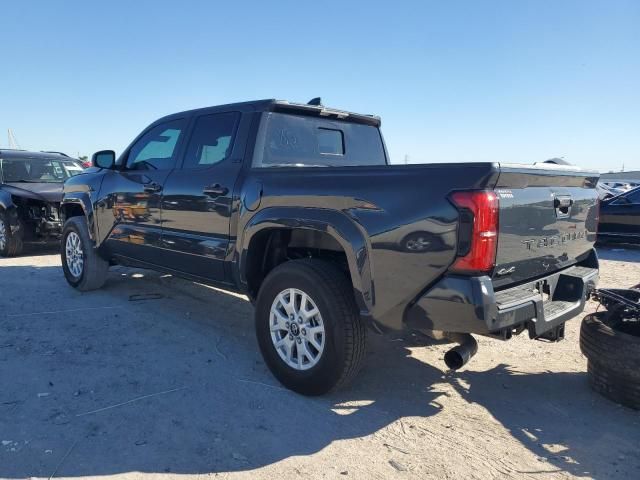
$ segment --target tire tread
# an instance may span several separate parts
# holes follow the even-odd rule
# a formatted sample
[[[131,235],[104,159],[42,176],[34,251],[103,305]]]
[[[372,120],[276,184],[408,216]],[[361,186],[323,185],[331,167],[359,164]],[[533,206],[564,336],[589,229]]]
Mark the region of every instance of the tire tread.
[[[614,401],[631,408],[640,409],[640,338],[616,330],[610,327],[606,322],[607,317],[610,313],[606,311],[587,315],[582,321],[580,335],[580,346],[581,350],[588,360],[588,372],[589,382],[593,390]]]
[[[353,294],[353,288],[346,275],[331,264],[315,260],[305,260],[304,262],[318,275],[323,278],[325,285],[331,289],[335,299],[340,302],[339,308],[343,315],[344,321],[347,352],[345,359],[345,367],[340,378],[331,390],[337,390],[349,384],[362,368],[363,361],[366,355],[366,344],[367,330],[360,318]]]
[[[24,224],[19,220],[18,228],[15,232],[11,232],[7,216],[5,212],[0,212],[4,220],[6,232],[6,246],[4,252],[0,252],[1,255],[8,257],[19,256],[22,252],[24,247],[24,243],[23,239],[24,235]]]
[[[264,280],[257,300],[256,311],[256,328],[259,342],[267,363],[276,377],[289,388],[305,395],[321,395],[344,387],[350,383],[361,369],[366,353],[366,344],[367,330],[360,317],[353,292],[353,287],[348,276],[334,264],[318,259],[299,259],[288,261],[273,269]],[[336,315],[331,324],[342,329],[327,333],[327,335],[338,335],[340,347],[334,359],[339,361],[334,364],[333,370],[323,369],[316,381],[308,379],[295,380],[296,376],[287,374],[283,366],[272,364],[270,339],[263,338],[262,330],[264,310],[272,304],[271,293],[267,293],[272,287],[273,282],[283,282],[283,275],[297,275],[310,281],[318,288],[322,289],[323,297],[331,299],[331,315]]]
[[[604,322],[608,312],[601,312],[588,315],[582,321],[580,333],[580,347],[582,352],[590,361],[616,370],[627,375],[637,377],[640,381],[640,338],[613,329]]]
[[[599,364],[589,361],[588,368],[589,383],[594,390],[612,401],[633,409],[640,410],[640,383],[637,379],[626,376]]]
[[[101,257],[89,236],[87,222],[85,216],[76,216],[68,219],[64,225],[61,243],[61,258],[65,275],[69,284],[80,291],[89,291],[98,289],[102,287],[106,280],[109,266],[109,262]],[[80,237],[84,254],[84,265],[83,274],[80,282],[75,282],[71,279],[66,267],[65,253],[66,233],[69,229],[76,231]]]

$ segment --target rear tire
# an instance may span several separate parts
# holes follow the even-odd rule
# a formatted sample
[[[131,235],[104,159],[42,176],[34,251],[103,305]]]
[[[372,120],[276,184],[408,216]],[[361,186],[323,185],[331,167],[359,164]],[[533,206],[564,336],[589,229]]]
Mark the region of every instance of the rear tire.
[[[12,231],[6,211],[0,211],[0,256],[5,257],[10,257],[19,255],[22,253],[24,244],[23,245],[24,227],[22,223],[19,219],[18,221],[18,227],[16,230]]]
[[[358,373],[365,355],[366,343],[366,330],[360,318],[353,294],[353,288],[346,274],[330,263],[314,259],[289,261],[272,270],[262,284],[256,303],[255,318],[257,340],[266,363],[273,374],[285,387],[304,395],[321,395],[348,384]],[[312,342],[307,336],[319,332]],[[317,311],[308,322],[308,313]]]
[[[64,226],[61,241],[61,259],[65,278],[71,286],[81,291],[88,291],[98,289],[103,286],[106,280],[109,266],[109,262],[100,256],[89,237],[86,219],[82,216],[68,218]]]

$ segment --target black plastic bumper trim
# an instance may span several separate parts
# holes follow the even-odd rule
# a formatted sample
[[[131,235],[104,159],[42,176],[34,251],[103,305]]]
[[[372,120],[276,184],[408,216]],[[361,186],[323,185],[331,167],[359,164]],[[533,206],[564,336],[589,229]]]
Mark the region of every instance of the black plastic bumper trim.
[[[491,280],[488,276],[474,277],[448,275],[437,283],[423,296],[416,301],[406,312],[405,321],[408,328],[420,330],[437,330],[449,332],[472,333],[489,335],[520,327],[527,328],[531,337],[535,338],[560,325],[582,312],[590,293],[596,286],[598,279],[598,269],[580,266],[574,266],[523,285],[495,292]]]

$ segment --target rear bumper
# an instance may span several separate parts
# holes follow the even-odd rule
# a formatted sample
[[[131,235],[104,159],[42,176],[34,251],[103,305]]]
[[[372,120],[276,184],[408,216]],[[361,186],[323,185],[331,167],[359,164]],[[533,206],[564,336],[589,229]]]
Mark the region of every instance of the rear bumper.
[[[447,275],[406,311],[405,322],[410,329],[491,335],[509,338],[514,331],[518,333],[526,328],[531,338],[540,337],[582,312],[591,292],[596,286],[599,277],[597,268],[574,266],[550,275],[519,286],[495,292],[489,276],[471,277]]]

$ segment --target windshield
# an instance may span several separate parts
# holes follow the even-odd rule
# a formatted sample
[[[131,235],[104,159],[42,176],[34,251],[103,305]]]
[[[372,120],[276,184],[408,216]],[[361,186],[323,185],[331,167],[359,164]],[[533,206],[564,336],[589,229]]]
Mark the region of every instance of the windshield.
[[[48,159],[27,158],[23,159],[0,159],[0,171],[2,174],[1,178],[6,183],[17,183],[21,182],[36,183],[61,183],[69,178],[82,172],[82,168],[71,160],[55,159]]]

